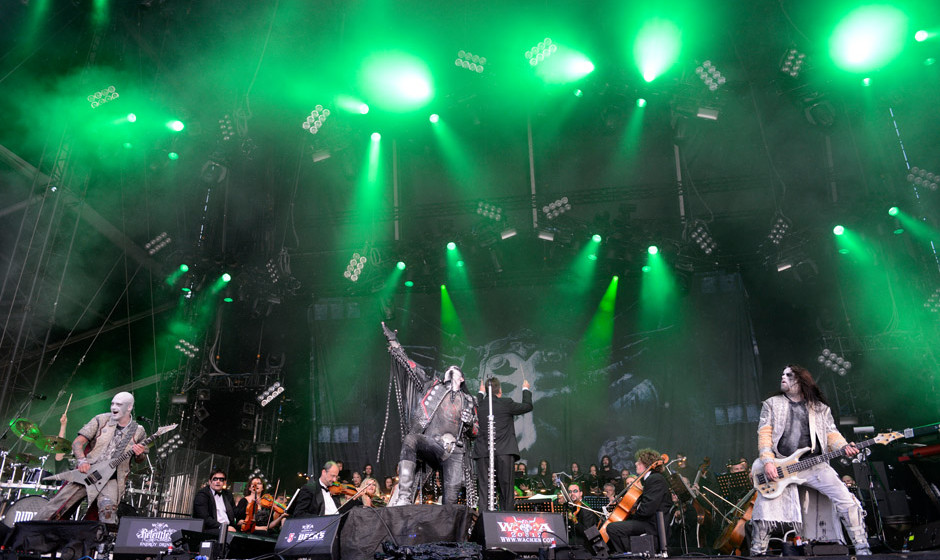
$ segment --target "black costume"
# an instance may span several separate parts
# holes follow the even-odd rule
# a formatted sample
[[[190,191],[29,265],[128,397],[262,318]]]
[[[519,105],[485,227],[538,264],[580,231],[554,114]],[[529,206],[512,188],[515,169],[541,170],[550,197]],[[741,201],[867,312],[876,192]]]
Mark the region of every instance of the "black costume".
[[[515,463],[519,458],[519,450],[514,423],[514,417],[533,410],[531,390],[523,389],[522,402],[516,402],[508,397],[493,396],[495,474],[496,485],[500,495],[498,509],[511,512],[514,508],[513,469]],[[484,393],[479,393],[478,421],[480,426],[480,433],[474,447],[472,456],[476,465],[481,502],[485,504],[488,496],[489,448],[488,418],[489,414],[489,397]]]
[[[590,538],[585,535],[585,531],[589,528],[597,529],[600,519],[597,514],[582,507],[568,503],[566,503],[566,518],[569,530],[569,542],[573,545],[586,545],[590,542]]]
[[[455,367],[449,368],[441,379],[409,358],[397,340],[397,334],[382,324],[390,344],[389,351],[394,359],[392,369],[398,395],[406,393],[405,401],[398,403],[403,416],[404,434],[399,465],[399,493],[397,503],[388,505],[411,505],[416,491],[416,469],[419,461],[442,470],[444,504],[455,504],[461,487],[466,486],[470,494],[470,467],[465,461],[470,439],[478,434],[475,398],[463,390],[465,386],[462,382],[458,391],[451,388],[452,375],[464,375]],[[474,506],[476,501],[468,499],[468,505]]]
[[[217,518],[217,514],[216,503],[213,494],[214,491],[208,486],[204,486],[194,496],[192,517],[204,520],[204,530],[209,530],[218,529],[221,525]],[[233,495],[227,490],[222,489],[220,493],[225,506],[229,526],[234,526],[236,521],[235,510],[236,509]]]
[[[288,513],[293,517],[312,516],[321,516],[325,514],[325,503],[320,480],[316,479],[307,484],[300,489]],[[339,507],[338,498],[332,495],[330,496],[337,508]]]
[[[658,472],[652,470],[642,481],[643,491],[638,500],[634,511],[627,520],[611,523],[606,528],[609,538],[609,544],[614,552],[630,552],[629,537],[645,534],[657,535],[656,522],[657,512],[663,512],[664,516],[670,509],[672,501],[668,483],[664,476]]]

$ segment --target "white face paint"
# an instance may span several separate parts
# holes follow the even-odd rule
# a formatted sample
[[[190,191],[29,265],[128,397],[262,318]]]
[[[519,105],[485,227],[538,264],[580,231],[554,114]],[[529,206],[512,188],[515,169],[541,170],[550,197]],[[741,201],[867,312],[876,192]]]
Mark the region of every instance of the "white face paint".
[[[445,373],[444,378],[445,383],[448,383],[450,390],[455,391],[460,390],[460,386],[464,381],[464,377],[460,369],[455,366],[451,366]]]
[[[114,396],[111,403],[110,410],[112,419],[120,423],[122,421],[130,419],[130,412],[133,408],[134,402],[133,396],[129,393],[125,392],[121,392]]]
[[[781,391],[792,396],[798,396],[800,393],[800,385],[795,373],[789,366],[783,370],[781,377]]]

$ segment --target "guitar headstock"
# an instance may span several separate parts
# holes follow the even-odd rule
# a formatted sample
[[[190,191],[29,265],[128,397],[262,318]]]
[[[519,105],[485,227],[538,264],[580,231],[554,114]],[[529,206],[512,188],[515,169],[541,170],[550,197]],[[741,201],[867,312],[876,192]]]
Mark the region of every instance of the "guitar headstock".
[[[175,423],[174,424],[163,426],[157,429],[154,434],[155,438],[175,429],[179,425]]]
[[[872,439],[877,443],[884,445],[886,445],[889,443],[898,439],[902,439],[905,437],[902,433],[894,431],[896,432],[892,432],[880,433]]]

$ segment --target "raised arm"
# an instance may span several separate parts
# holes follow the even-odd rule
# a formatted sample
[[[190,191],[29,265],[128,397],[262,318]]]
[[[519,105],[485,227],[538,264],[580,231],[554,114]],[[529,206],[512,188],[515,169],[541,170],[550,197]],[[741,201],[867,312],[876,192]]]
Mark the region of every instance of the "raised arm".
[[[422,386],[431,376],[425,370],[425,369],[409,358],[397,338],[397,332],[391,329],[382,321],[382,329],[389,343],[388,350],[392,357],[407,371],[409,376],[418,386]]]

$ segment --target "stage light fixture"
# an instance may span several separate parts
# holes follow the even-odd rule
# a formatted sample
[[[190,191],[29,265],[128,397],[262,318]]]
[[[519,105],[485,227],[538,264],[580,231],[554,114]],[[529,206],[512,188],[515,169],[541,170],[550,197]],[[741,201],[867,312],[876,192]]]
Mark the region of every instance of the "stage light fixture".
[[[552,39],[546,37],[544,40],[539,42],[525,53],[525,57],[531,66],[536,66],[557,51],[557,45],[553,44]]]
[[[659,250],[657,246],[655,245],[650,245],[647,250],[648,254],[653,255],[654,255],[658,254]]]
[[[710,255],[717,250],[717,245],[708,230],[707,225],[703,222],[698,220],[691,223],[689,227],[690,232],[689,237],[706,255]]]
[[[127,122],[135,123],[137,119],[137,115],[133,113],[129,113],[126,117]]]
[[[352,255],[343,276],[353,282],[357,282],[368,260],[364,255],[361,255],[357,252]]]
[[[836,353],[827,348],[823,350],[817,358],[817,362],[826,368],[831,370],[841,376],[845,376],[852,367],[852,363]]]
[[[405,286],[410,288],[414,286],[414,282],[409,280],[404,283]]]
[[[636,101],[636,105],[638,108],[642,108],[646,106],[648,101],[644,98],[638,98]]]
[[[267,406],[269,404],[276,398],[285,392],[285,387],[278,382],[275,382],[261,393],[256,396],[256,400],[261,404],[262,408]]]
[[[779,246],[785,236],[788,232],[791,226],[790,222],[780,213],[778,213],[770,232],[768,235],[768,239],[775,245]]]
[[[396,268],[399,270],[405,270],[406,268],[406,263],[402,261],[398,261],[396,265]]]
[[[179,159],[179,154],[175,152],[171,151],[172,152],[168,152],[167,156],[171,161],[175,161]]]
[[[932,313],[940,313],[940,288],[937,288],[927,299],[924,304],[924,308]]]
[[[833,234],[837,236],[840,236],[844,234],[845,230],[844,226],[840,225],[836,225],[833,229]]]
[[[784,55],[780,68],[781,72],[794,78],[798,77],[802,70],[803,65],[805,61],[806,55],[795,48],[790,48]]]
[[[889,208],[888,212],[889,216],[897,216],[899,213],[899,209],[897,206],[893,206]]]
[[[317,134],[322,126],[323,126],[331,113],[330,109],[324,108],[322,104],[317,104],[301,125],[303,129],[307,131],[311,134]]]
[[[502,215],[503,209],[497,205],[479,201],[476,213],[497,222],[502,220]]]
[[[379,142],[381,139],[381,134],[378,132],[373,132],[371,135],[371,140],[374,142]]]
[[[567,196],[563,196],[549,204],[542,207],[542,211],[547,219],[551,220],[572,209],[572,207]]]
[[[116,90],[115,86],[111,85],[104,89],[89,95],[86,98],[92,109],[96,108],[104,104],[119,98],[119,94]]]
[[[601,235],[599,234],[593,234],[591,240],[595,243],[600,243],[602,240],[603,239]]]
[[[538,233],[538,238],[547,241],[553,242],[555,238],[555,234],[553,231],[545,230],[540,230]]]
[[[915,41],[920,42],[926,41],[929,36],[929,33],[925,30],[918,30],[914,35]]]
[[[517,235],[518,231],[514,228],[509,228],[504,230],[503,230],[500,235],[501,239],[504,240],[511,238]]]
[[[482,73],[484,70],[488,60],[485,58],[467,51],[459,50],[455,62],[455,66],[477,73]]]
[[[700,78],[710,91],[716,91],[721,86],[726,83],[726,77],[714,66],[710,60],[705,60],[702,65],[697,67],[695,71]]]
[[[222,282],[227,283],[231,281],[232,277],[231,275],[227,273],[223,273],[220,278]]]
[[[936,191],[938,188],[938,181],[940,178],[937,174],[930,172],[918,167],[912,167],[906,178],[908,182],[917,187],[922,187],[927,188],[932,191]]]
[[[175,349],[190,358],[195,358],[200,351],[198,347],[192,343],[184,339],[179,339],[175,346]]]
[[[273,257],[266,263],[266,269],[269,275],[269,279],[270,279],[272,283],[277,284],[280,280],[278,267]]]
[[[451,241],[446,244],[446,247],[448,251],[452,251],[456,250],[457,246],[456,243]]]
[[[172,238],[164,231],[153,239],[147,242],[144,247],[148,252],[149,255],[153,255],[172,243]]]
[[[696,117],[707,120],[717,121],[719,115],[719,111],[717,108],[707,107],[699,107],[696,113]]]
[[[440,119],[439,115],[435,113],[436,114],[431,114],[429,117],[429,121],[432,123],[438,123]]]
[[[185,124],[179,120],[172,120],[167,122],[166,126],[173,132],[180,132],[185,129]]]
[[[225,114],[219,119],[218,123],[221,139],[226,142],[231,140],[235,134],[235,129],[232,118],[230,114]]]

